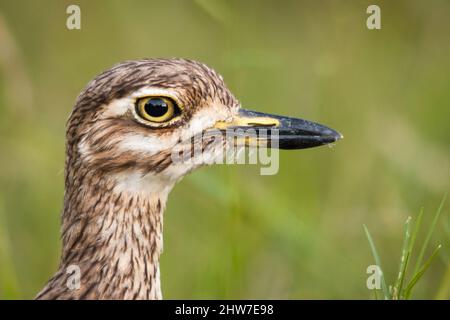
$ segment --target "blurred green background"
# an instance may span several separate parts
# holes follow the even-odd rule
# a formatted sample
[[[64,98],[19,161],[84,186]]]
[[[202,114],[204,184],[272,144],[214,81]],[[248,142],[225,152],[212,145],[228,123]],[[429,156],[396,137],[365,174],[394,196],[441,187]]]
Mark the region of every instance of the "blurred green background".
[[[374,263],[362,225],[368,226],[376,242],[389,281],[394,281],[400,257],[403,223],[409,215],[415,216],[425,206],[425,223],[429,223],[445,192],[449,191],[450,125],[450,0],[419,1],[207,1],[2,1],[0,8],[0,298],[33,298],[56,269],[59,256],[59,222],[63,193],[65,123],[77,95],[92,77],[119,61],[149,57],[184,57],[204,61],[223,75],[228,85],[244,106],[262,111],[301,117],[326,124],[342,132],[346,137],[333,148],[325,147],[295,152],[281,152],[279,174],[261,177],[258,166],[218,166],[205,168],[186,177],[171,193],[164,219],[164,253],[162,257],[162,285],[165,298],[296,298],[366,299],[374,296],[366,287],[366,267]],[[450,250],[449,217],[447,204],[431,240],[432,245],[443,244],[439,258],[418,285],[414,298],[449,298]],[[81,8],[81,30],[66,30],[66,6],[77,3]],[[381,7],[382,30],[366,29],[367,6],[375,3]]]

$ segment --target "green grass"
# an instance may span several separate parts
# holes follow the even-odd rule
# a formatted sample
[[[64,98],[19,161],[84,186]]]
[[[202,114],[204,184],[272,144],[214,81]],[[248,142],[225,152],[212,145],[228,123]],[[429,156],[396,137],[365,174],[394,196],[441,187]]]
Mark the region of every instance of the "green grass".
[[[410,266],[415,244],[422,222],[424,210],[423,207],[415,221],[413,229],[412,217],[408,217],[404,225],[403,242],[397,278],[395,282],[388,287],[386,283],[385,274],[381,262],[380,256],[377,250],[374,242],[366,225],[363,226],[376,264],[381,269],[381,291],[385,300],[406,300],[411,298],[415,287],[417,283],[423,276],[428,269],[442,247],[441,243],[435,247],[431,254],[424,263],[423,260],[429,244],[429,242],[439,220],[446,197],[445,194],[434,216],[418,255],[415,266],[409,281],[407,283],[407,276],[408,266]],[[377,289],[374,289],[376,299],[378,296]]]

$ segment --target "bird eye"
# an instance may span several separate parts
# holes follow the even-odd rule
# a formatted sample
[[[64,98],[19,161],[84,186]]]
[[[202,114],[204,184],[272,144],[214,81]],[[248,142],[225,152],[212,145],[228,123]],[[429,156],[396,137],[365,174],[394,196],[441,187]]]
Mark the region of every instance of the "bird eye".
[[[165,97],[145,97],[137,101],[137,112],[139,116],[148,121],[160,123],[165,122],[171,119],[179,114],[180,110],[176,104],[172,99]]]

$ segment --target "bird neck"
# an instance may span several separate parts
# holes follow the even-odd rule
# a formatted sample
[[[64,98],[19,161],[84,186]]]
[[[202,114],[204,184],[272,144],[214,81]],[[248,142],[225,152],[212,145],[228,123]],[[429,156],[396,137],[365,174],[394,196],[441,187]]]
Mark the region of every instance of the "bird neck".
[[[120,187],[116,180],[106,179],[95,175],[81,180],[74,179],[71,184],[66,184],[66,190],[62,226],[62,236],[63,244],[59,275],[59,285],[64,287],[62,297],[80,299],[162,299],[160,281],[159,260],[163,245],[162,231],[163,227],[163,214],[168,192],[155,192],[145,193]],[[77,271],[79,276],[79,284],[75,278]]]

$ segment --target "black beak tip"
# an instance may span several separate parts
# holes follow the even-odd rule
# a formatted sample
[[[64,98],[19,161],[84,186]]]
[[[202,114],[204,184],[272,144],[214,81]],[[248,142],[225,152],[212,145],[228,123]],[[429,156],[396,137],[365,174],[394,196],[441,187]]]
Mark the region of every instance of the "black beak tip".
[[[321,132],[318,138],[318,145],[321,145],[332,144],[338,141],[339,140],[343,139],[343,135],[341,133],[329,128],[327,128]]]
[[[282,135],[279,139],[279,149],[303,149],[316,147],[334,143],[339,140],[344,138],[342,134],[330,128],[326,127],[322,127],[321,132],[312,132],[306,135],[296,135],[288,136]]]
[[[341,133],[329,128],[327,128],[327,129],[323,131],[321,135],[324,139],[330,141],[326,143],[332,143],[344,138],[344,137]]]

